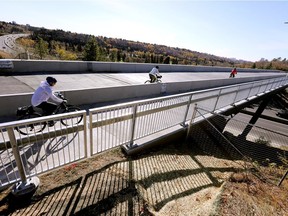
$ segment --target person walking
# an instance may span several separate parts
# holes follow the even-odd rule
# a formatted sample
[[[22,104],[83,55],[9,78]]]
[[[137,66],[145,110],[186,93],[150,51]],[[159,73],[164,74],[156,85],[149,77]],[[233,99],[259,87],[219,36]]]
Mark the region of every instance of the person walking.
[[[234,67],[231,72],[230,75],[229,79],[230,78],[235,78],[236,73],[237,75],[237,71],[236,67]]]

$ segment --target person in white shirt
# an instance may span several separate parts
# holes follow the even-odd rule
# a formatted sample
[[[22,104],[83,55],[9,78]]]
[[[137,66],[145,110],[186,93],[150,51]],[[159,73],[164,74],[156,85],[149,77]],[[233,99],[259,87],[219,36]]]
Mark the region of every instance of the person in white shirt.
[[[40,85],[35,91],[32,97],[31,102],[34,107],[37,107],[42,109],[43,111],[43,115],[49,115],[53,114],[53,113],[57,107],[58,106],[54,103],[50,102],[47,101],[50,99],[55,102],[59,104],[65,101],[54,95],[52,87],[57,83],[57,80],[53,77],[47,77],[46,80],[41,82]]]
[[[160,67],[156,66],[155,67],[154,66],[150,72],[149,71],[149,76],[152,84],[154,82],[158,79],[159,76],[161,78],[162,77],[159,72],[159,68]]]

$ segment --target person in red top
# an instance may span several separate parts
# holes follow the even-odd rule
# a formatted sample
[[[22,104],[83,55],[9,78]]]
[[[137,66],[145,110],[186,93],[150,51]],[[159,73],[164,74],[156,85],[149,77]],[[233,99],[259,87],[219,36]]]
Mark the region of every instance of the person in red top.
[[[230,74],[230,78],[233,77],[234,78],[237,73],[236,67],[234,67],[231,72]]]

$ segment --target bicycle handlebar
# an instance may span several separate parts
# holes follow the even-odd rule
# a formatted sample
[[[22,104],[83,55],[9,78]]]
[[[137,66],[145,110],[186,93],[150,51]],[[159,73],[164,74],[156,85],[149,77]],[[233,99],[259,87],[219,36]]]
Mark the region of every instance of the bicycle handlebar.
[[[62,99],[67,101],[67,100],[61,92],[54,92],[54,95]]]

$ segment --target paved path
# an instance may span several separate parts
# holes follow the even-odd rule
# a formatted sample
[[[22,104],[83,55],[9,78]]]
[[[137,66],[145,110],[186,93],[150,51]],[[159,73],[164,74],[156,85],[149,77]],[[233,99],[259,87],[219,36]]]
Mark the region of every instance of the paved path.
[[[105,88],[115,86],[136,85],[143,84],[148,78],[148,74],[144,73],[83,73],[79,74],[49,74],[54,77],[59,81],[55,87],[55,91],[60,91],[80,89]],[[28,75],[6,76],[0,76],[0,83],[1,95],[11,94],[28,93],[32,93],[39,85],[40,81],[44,80],[49,75],[45,74],[37,74],[33,75]],[[180,82],[206,80],[225,79],[229,77],[229,73],[223,72],[222,73],[210,72],[185,73],[185,72],[171,72],[167,73],[160,73],[163,75],[162,82],[166,83],[173,82]],[[279,74],[279,73],[239,73],[235,79],[244,77],[265,76]]]
[[[16,39],[23,37],[26,37],[30,34],[10,34],[8,35],[0,36],[0,51],[2,51],[11,54],[15,56],[19,53],[24,51],[23,49],[16,45]]]

